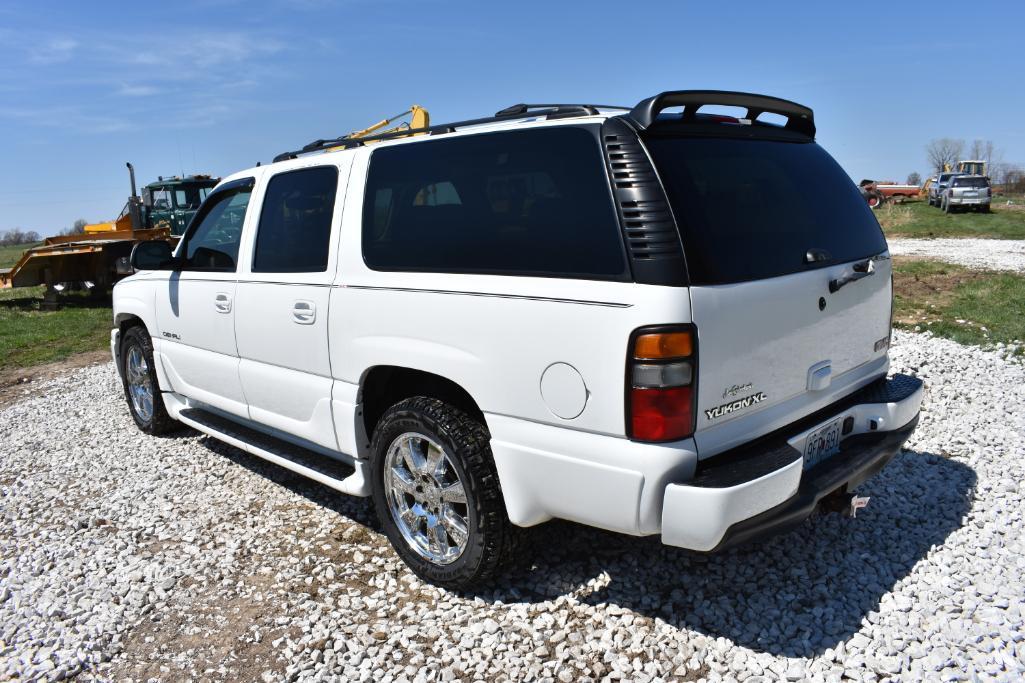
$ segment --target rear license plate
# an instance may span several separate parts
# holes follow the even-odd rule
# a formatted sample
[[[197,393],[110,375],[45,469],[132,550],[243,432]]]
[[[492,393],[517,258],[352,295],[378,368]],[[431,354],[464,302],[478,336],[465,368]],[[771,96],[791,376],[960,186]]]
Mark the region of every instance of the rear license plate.
[[[842,423],[843,418],[838,418],[811,433],[807,439],[804,457],[804,468],[807,469],[814,466],[838,452],[840,447]]]

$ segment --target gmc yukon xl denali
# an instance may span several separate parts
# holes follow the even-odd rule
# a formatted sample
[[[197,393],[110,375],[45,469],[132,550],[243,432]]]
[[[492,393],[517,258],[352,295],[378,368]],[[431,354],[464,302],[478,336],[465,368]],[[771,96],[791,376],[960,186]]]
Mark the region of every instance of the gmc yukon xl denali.
[[[132,256],[136,273],[115,286],[112,348],[132,417],[143,432],[160,433],[182,423],[349,495],[370,496],[392,545],[416,574],[439,585],[461,589],[491,579],[511,553],[519,530],[558,517],[634,536],[659,535],[665,544],[709,552],[791,528],[819,509],[856,509],[853,489],[892,459],[916,426],[923,390],[918,378],[888,374],[891,318],[891,263],[882,230],[851,180],[816,142],[812,110],[779,98],[719,91],[673,91],[648,98],[631,109],[590,105],[516,105],[490,117],[367,138],[321,140],[224,179],[205,201],[173,253],[164,242],[140,243]]]

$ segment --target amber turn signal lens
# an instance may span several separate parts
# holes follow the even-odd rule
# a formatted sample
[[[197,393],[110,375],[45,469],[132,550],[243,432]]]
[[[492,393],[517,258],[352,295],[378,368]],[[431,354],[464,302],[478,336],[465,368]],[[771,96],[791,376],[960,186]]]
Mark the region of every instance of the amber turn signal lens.
[[[693,343],[691,331],[678,331],[680,332],[642,334],[636,337],[634,349],[634,357],[640,359],[665,359],[689,357],[693,352]]]

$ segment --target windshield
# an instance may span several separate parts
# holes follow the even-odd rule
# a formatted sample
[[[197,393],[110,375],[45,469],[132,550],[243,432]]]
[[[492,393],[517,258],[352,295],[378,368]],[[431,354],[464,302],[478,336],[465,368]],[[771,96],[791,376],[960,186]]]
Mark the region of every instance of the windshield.
[[[203,186],[185,186],[177,188],[174,192],[176,208],[188,210],[196,210],[209,193],[210,188]]]
[[[887,250],[880,226],[857,188],[840,166],[818,144],[726,138],[650,137],[645,140],[660,175],[681,232],[690,279],[693,284],[723,284],[773,277],[877,255]],[[829,260],[806,263],[806,254],[813,249],[825,251]]]
[[[953,187],[981,188],[985,188],[989,186],[987,179],[983,177],[955,178],[952,183]]]

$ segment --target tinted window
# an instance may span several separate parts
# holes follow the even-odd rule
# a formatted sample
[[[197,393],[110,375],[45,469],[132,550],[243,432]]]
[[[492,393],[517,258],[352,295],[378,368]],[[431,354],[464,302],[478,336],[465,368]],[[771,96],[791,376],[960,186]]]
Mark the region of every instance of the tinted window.
[[[363,255],[369,266],[376,269],[492,273],[619,279],[626,276],[622,239],[598,142],[589,130],[567,127],[496,133],[409,144],[375,150],[371,159],[363,220]]]
[[[185,268],[192,270],[235,271],[240,239],[246,211],[251,193],[251,186],[246,186],[233,191],[222,192],[212,198],[212,203],[206,204],[191,224],[186,244],[186,257]]]
[[[324,272],[327,267],[332,218],[337,185],[337,167],[324,166],[283,173],[274,176],[268,183],[257,233],[253,267],[253,272]]]
[[[983,177],[956,177],[952,182],[952,187],[984,188],[989,187],[989,183],[987,179]]]
[[[816,144],[740,139],[684,138],[654,138],[646,141],[667,191],[680,230],[691,280],[695,284],[719,284],[766,278],[876,255],[887,249],[878,223],[855,185],[834,160]],[[826,250],[832,261],[807,264],[804,256],[811,249]]]

